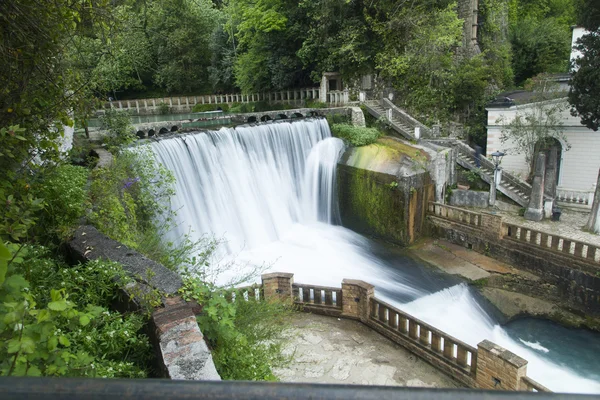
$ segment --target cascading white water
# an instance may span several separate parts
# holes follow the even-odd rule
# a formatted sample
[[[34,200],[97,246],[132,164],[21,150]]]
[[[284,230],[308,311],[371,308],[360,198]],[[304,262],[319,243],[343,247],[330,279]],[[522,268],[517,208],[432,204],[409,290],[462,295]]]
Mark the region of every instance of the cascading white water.
[[[368,239],[336,224],[335,168],[344,144],[339,139],[331,138],[327,121],[317,119],[239,127],[163,140],[152,144],[157,160],[175,173],[177,194],[171,204],[178,214],[179,224],[169,235],[172,241],[191,231],[192,239],[207,233],[226,238],[226,243],[220,254],[226,260],[232,256],[240,263],[271,264],[270,270],[295,273],[295,281],[338,287],[343,278],[364,279],[379,288],[378,297],[385,293],[402,293],[415,300],[406,304],[399,304],[392,299],[383,299],[474,346],[485,337],[514,351],[529,360],[529,375],[554,390],[591,392],[600,392],[600,384],[578,376],[566,367],[553,364],[525,346],[512,340],[482,309],[465,285],[459,285],[431,294],[416,287],[413,283],[394,274],[370,251]],[[218,282],[225,284],[239,272],[232,270],[221,274]]]

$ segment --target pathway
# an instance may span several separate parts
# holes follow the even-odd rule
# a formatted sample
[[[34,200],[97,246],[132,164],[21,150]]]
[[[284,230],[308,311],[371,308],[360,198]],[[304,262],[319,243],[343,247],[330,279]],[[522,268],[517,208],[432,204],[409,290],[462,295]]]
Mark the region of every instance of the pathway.
[[[307,313],[297,313],[293,319],[293,328],[289,332],[291,339],[286,349],[287,354],[293,354],[293,360],[286,368],[278,369],[274,372],[282,382],[299,382],[374,385],[453,388],[460,387],[460,385],[421,359],[357,321],[323,316]]]

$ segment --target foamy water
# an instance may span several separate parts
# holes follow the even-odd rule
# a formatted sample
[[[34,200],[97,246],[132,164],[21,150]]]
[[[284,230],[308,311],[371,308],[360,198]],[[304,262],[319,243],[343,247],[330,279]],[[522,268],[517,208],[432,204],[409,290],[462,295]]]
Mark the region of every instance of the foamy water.
[[[247,264],[268,265],[270,271],[291,272],[297,282],[339,287],[343,278],[361,279],[375,285],[378,297],[473,346],[486,338],[529,360],[528,375],[553,390],[600,393],[600,383],[584,378],[568,368],[551,362],[552,352],[542,354],[533,343],[521,343],[510,338],[481,307],[466,285],[460,284],[431,294],[416,282],[390,271],[385,262],[371,252],[369,241],[357,233],[336,225],[335,168],[343,147],[341,141],[331,137],[326,120],[304,120],[295,122],[273,123],[252,127],[241,127],[165,140],[151,144],[158,160],[175,173],[177,181],[177,195],[171,206],[178,212],[179,224],[168,236],[173,241],[193,229],[193,238],[209,232],[228,241],[217,255],[224,262],[234,259],[241,269]],[[239,269],[220,274],[217,283],[225,284],[241,275]],[[404,294],[413,301],[403,304],[384,297],[383,292]]]

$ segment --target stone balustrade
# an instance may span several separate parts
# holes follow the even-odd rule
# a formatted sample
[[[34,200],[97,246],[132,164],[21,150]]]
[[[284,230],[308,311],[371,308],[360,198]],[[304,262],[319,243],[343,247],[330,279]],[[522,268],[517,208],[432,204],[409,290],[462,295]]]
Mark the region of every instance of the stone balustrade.
[[[526,376],[521,378],[521,386],[520,390],[522,391],[535,392],[551,392],[549,389],[535,381]]]
[[[578,190],[558,187],[556,195],[556,200],[564,205],[569,206],[573,206],[582,208],[591,209],[594,200],[595,190]]]
[[[440,203],[435,203],[431,202],[429,205],[429,212],[439,217],[449,219],[458,222],[477,227],[480,227],[482,224],[482,214],[462,209],[457,207],[445,205]]]
[[[118,100],[105,102],[100,111],[111,108],[130,111],[136,114],[144,115],[149,114],[158,114],[161,108],[167,107],[173,112],[189,112],[198,104],[218,104],[247,103],[263,101],[270,102],[277,102],[299,104],[305,100],[316,101],[319,99],[320,88],[303,88],[283,91],[266,93],[239,94],[224,94],[189,96],[158,98],[127,100]],[[348,102],[348,98],[337,94],[332,94],[332,102],[339,104]]]
[[[476,379],[477,365],[477,349],[435,328],[430,325],[379,300],[372,298],[369,319],[394,335],[401,335],[405,339],[411,341],[422,348],[432,357],[445,364],[450,364],[450,367],[460,374],[465,374],[472,379]]]
[[[277,298],[285,301],[291,300],[305,311],[332,316],[336,316],[358,320],[389,339],[407,349],[463,384],[467,387],[489,389],[509,390],[548,391],[545,387],[526,376],[527,361],[491,342],[484,340],[476,348],[374,297],[374,286],[359,280],[343,279],[341,288],[293,283],[293,273],[270,273],[262,276],[263,299]],[[260,289],[256,287],[250,287],[258,293]]]
[[[318,313],[334,316],[339,316],[342,312],[342,293],[339,288],[300,284],[293,284],[293,298],[295,303],[301,306],[307,311],[317,312],[314,310],[319,310]]]
[[[554,235],[518,225],[503,222],[502,227],[503,239],[507,239],[522,242],[547,250],[558,252],[562,255],[566,255],[594,263],[600,263],[600,252],[597,246],[584,242],[575,240],[558,235]]]

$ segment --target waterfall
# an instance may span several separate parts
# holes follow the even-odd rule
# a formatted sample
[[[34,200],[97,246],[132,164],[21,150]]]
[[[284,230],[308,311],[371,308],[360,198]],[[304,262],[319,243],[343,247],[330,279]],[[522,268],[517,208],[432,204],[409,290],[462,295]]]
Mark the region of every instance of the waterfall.
[[[267,263],[271,271],[292,272],[297,282],[339,287],[343,278],[361,279],[375,285],[378,297],[474,346],[483,339],[489,339],[528,359],[530,376],[554,390],[600,392],[599,384],[549,360],[552,354],[542,355],[511,339],[482,308],[467,286],[450,281],[433,290],[425,284],[439,284],[438,278],[410,276],[411,260],[394,255],[386,259],[376,255],[375,244],[364,237],[338,225],[337,202],[335,198],[335,178],[337,161],[344,147],[342,141],[331,136],[327,122],[321,118],[223,129],[217,131],[191,134],[153,142],[152,147],[158,161],[176,175],[176,196],[172,201],[172,207],[177,213],[178,225],[167,235],[173,241],[190,232],[193,240],[208,232],[226,240],[219,256],[226,261],[234,258],[243,265]],[[221,272],[217,283],[225,284],[239,273],[238,269]]]
[[[177,178],[176,189],[177,196],[173,200],[173,209],[178,212],[179,225],[169,233],[172,241],[193,230],[193,239],[206,232],[225,238],[228,253],[255,248],[281,239],[294,223],[306,223],[317,221],[331,223],[335,220],[334,203],[335,166],[343,147],[342,140],[331,138],[326,120],[304,120],[292,123],[273,123],[252,127],[224,128],[218,131],[189,135],[161,141],[152,145],[158,160],[175,173]]]

